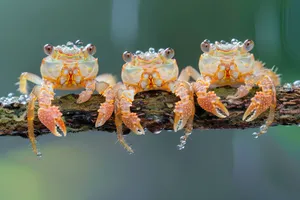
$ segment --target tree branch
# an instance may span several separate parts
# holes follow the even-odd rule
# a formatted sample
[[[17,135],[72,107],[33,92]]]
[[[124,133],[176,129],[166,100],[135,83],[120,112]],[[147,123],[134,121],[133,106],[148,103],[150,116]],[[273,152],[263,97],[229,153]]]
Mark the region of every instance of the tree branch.
[[[227,107],[230,113],[230,117],[223,119],[218,118],[211,114],[206,112],[196,105],[196,113],[194,121],[194,129],[242,129],[262,126],[265,120],[268,112],[263,113],[259,118],[251,122],[242,121],[242,117],[257,89],[253,89],[247,97],[237,100],[226,100],[226,96],[235,93],[236,89],[228,87],[216,88],[215,92],[221,97],[222,101]],[[141,124],[151,132],[159,132],[162,130],[172,130],[173,120],[174,115],[173,111],[175,102],[179,100],[175,95],[164,91],[149,91],[137,94],[131,108],[132,112],[136,112],[141,117]],[[89,130],[96,130],[94,124],[97,117],[97,113],[100,103],[104,102],[104,98],[99,95],[93,95],[91,99],[87,102],[82,104],[76,104],[77,95],[71,94],[64,96],[55,98],[52,104],[60,106],[64,118],[68,129],[68,133],[75,132],[81,132]],[[293,125],[300,124],[300,88],[293,88],[293,91],[287,91],[280,86],[277,90],[277,106],[275,119],[273,125]],[[6,135],[27,137],[26,105],[15,103],[0,105],[0,135]],[[35,127],[35,134],[38,135],[48,134],[50,132],[40,122],[36,116],[34,121]],[[111,132],[115,131],[114,119],[113,115],[103,126],[96,129],[102,131]],[[123,126],[124,134],[129,133],[129,129]],[[38,105],[36,105],[35,109],[37,114]]]

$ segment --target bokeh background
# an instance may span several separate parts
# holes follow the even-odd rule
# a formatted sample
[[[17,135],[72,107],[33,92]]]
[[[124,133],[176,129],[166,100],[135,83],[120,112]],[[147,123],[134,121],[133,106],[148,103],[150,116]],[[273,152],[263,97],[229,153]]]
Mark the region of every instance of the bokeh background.
[[[276,200],[300,198],[300,130],[297,126],[289,127],[272,127],[267,134],[255,140],[251,134],[256,129],[236,130],[194,131],[185,150],[177,151],[176,146],[182,133],[164,132],[157,135],[149,133],[145,136],[128,135],[127,140],[132,143],[136,153],[130,156],[116,141],[115,134],[100,132],[89,132],[77,134],[70,134],[65,138],[59,138],[49,135],[38,138],[39,145],[43,155],[43,159],[37,159],[32,152],[28,140],[15,137],[0,137],[0,200],[21,200],[107,200],[121,199],[126,200],[202,199],[207,200],[214,199],[251,200],[269,199]],[[253,52],[257,59],[263,60],[268,67],[277,66],[284,82],[291,82],[300,78],[300,23],[300,0],[251,0],[246,1],[234,0],[184,0],[142,0],[75,0],[71,1],[53,0],[0,0],[0,57],[1,61],[0,74],[0,96],[5,96],[12,91],[17,94],[15,85],[21,72],[25,71],[39,74],[41,59],[45,56],[42,48],[45,43],[56,45],[79,39],[86,43],[91,42],[96,45],[101,73],[113,73],[119,76],[123,62],[121,55],[125,50],[134,51],[139,49],[144,51],[150,47],[158,48],[170,46],[175,49],[177,61],[181,69],[188,64],[196,67],[201,52],[199,45],[205,39],[216,40],[253,39],[256,44]]]

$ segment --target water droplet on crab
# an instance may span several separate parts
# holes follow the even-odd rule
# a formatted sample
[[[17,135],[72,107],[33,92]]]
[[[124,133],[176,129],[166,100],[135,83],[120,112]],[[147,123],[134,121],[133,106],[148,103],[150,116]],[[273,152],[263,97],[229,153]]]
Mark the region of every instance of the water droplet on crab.
[[[285,83],[283,86],[283,90],[286,92],[292,92],[293,91],[292,84],[290,83]]]
[[[154,54],[155,53],[155,49],[151,47],[149,49],[149,53],[152,54]]]
[[[138,55],[144,54],[143,53],[143,52],[139,50],[137,50],[135,54]]]
[[[158,53],[162,53],[165,49],[161,48],[158,50]]]
[[[294,87],[296,88],[300,88],[300,80],[296,80],[293,84]]]
[[[231,40],[232,45],[233,44],[234,44],[238,43],[238,40],[234,38]]]
[[[66,43],[66,46],[71,47],[73,47],[74,43],[73,45],[73,42],[69,41]]]
[[[76,46],[83,46],[83,42],[80,40],[76,40],[75,43]]]

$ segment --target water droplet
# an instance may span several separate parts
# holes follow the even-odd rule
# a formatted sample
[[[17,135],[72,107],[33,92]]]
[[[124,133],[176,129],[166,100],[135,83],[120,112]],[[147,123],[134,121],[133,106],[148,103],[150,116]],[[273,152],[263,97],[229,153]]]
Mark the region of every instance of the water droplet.
[[[283,86],[284,91],[288,92],[292,92],[293,91],[292,84],[290,83],[285,83]]]
[[[258,137],[258,135],[257,135],[253,138],[257,139]]]
[[[8,97],[12,97],[14,94],[15,93],[10,93],[9,92]]]
[[[73,47],[74,43],[73,45],[73,42],[69,41],[66,43],[66,46],[71,47]]]
[[[226,41],[222,40],[219,42],[222,44],[226,44]]]
[[[234,44],[238,43],[238,40],[234,38],[231,40],[232,45],[233,44]]]
[[[190,136],[192,133],[193,132],[189,132],[184,134],[187,136]]]
[[[139,50],[137,50],[135,54],[138,55],[144,54],[143,53],[143,52]]]
[[[155,49],[151,47],[149,49],[149,53],[154,54],[155,53]]]
[[[294,87],[299,88],[300,88],[300,80],[296,80],[293,84]]]
[[[160,53],[164,52],[165,49],[161,48],[158,50],[158,53]]]
[[[173,106],[173,103],[166,103],[167,107],[169,108],[173,108],[174,104]]]
[[[83,42],[80,40],[76,40],[75,43],[76,46],[83,46]]]
[[[162,130],[158,130],[153,132],[155,134],[159,134],[163,131]]]
[[[186,147],[185,146],[180,144],[178,145],[177,146],[178,150],[182,150]]]
[[[253,136],[257,136],[259,134],[257,132],[253,132],[252,134]]]
[[[260,128],[260,132],[264,134],[265,133],[267,132],[268,128],[266,125],[262,125]]]
[[[38,158],[42,158],[42,153],[40,152],[38,152],[37,155]]]

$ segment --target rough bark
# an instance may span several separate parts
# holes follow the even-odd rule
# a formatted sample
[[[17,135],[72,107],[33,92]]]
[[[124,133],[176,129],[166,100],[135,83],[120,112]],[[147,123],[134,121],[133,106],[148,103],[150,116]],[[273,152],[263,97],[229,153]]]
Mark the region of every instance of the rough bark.
[[[225,97],[230,94],[234,94],[236,90],[228,87],[214,89],[215,92],[221,97],[222,101],[227,107],[230,113],[230,117],[223,119],[218,118],[211,114],[206,112],[196,105],[196,113],[194,123],[194,129],[242,129],[262,126],[268,113],[267,111],[254,121],[250,122],[241,121],[244,112],[249,105],[251,97],[253,97],[257,89],[253,89],[248,96],[239,100],[228,101]],[[171,130],[172,128],[174,113],[173,114],[174,104],[179,99],[172,94],[164,91],[149,91],[137,94],[131,110],[140,116],[142,125],[151,132],[158,132],[162,130]],[[52,104],[60,106],[66,124],[68,129],[68,133],[81,132],[89,130],[96,130],[94,124],[97,116],[97,112],[100,103],[104,101],[103,97],[99,95],[93,95],[91,99],[87,102],[82,104],[76,104],[77,95],[73,94],[57,97]],[[277,90],[277,103],[276,116],[273,125],[293,125],[300,124],[300,88],[293,88],[293,91],[287,91],[280,86]],[[5,106],[0,105],[0,135],[4,136],[6,135],[27,137],[26,105],[13,103]],[[40,122],[36,116],[34,123],[35,125],[35,133],[37,136],[50,133]],[[113,116],[103,126],[96,129],[102,131],[111,132],[115,131]],[[129,133],[129,131],[124,125],[124,133]],[[36,105],[36,112],[39,107]]]

